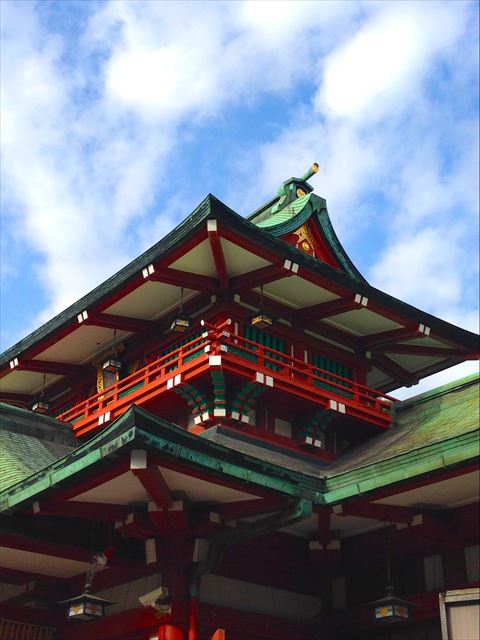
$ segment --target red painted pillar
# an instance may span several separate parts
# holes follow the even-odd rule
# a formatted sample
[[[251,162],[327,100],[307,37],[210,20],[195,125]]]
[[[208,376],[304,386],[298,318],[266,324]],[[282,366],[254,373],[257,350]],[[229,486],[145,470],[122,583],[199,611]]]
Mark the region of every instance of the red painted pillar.
[[[188,640],[198,640],[198,599],[196,596],[192,596],[190,600],[189,626],[188,636]]]
[[[158,636],[158,640],[183,640],[183,633],[179,628],[169,624],[159,626]]]

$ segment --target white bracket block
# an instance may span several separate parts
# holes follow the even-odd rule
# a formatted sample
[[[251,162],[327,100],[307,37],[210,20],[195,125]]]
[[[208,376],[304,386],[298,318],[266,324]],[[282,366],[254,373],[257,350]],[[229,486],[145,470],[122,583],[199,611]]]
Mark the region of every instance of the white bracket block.
[[[222,364],[222,357],[218,355],[213,355],[215,356],[209,356],[209,366],[221,366]]]
[[[86,320],[88,319],[88,312],[87,310],[83,310],[82,312],[77,315],[77,320],[79,324],[80,324]]]
[[[244,414],[242,414],[241,417],[241,422],[245,422],[243,423],[249,424],[250,420],[250,417],[248,415]]]
[[[177,374],[177,375],[167,380],[167,389],[170,389],[177,385],[181,384],[182,380],[181,374]]]
[[[18,358],[13,358],[9,363],[10,369],[13,369],[18,366],[19,363]]]
[[[240,418],[240,414],[238,412],[234,411],[232,411],[230,417],[234,420],[239,420]]]
[[[147,278],[154,273],[155,269],[152,263],[146,267],[147,268],[142,269],[142,275],[145,280]]]
[[[226,410],[224,409],[218,408],[214,408],[214,417],[226,417]]]
[[[98,426],[102,425],[108,422],[109,421],[111,416],[110,411],[107,411],[107,412],[103,414],[98,417]]]
[[[345,404],[336,401],[330,398],[329,403],[329,409],[340,412],[340,413],[344,414],[346,413],[346,409]]]
[[[156,538],[145,539],[145,547],[146,565],[158,562],[157,561],[156,544]]]
[[[217,231],[217,220],[213,219],[209,219],[211,220],[207,220],[207,232],[210,233],[216,233]]]
[[[201,417],[203,422],[205,422],[211,419],[211,417],[209,413],[208,412],[204,412]]]
[[[426,336],[430,335],[430,327],[420,323],[418,327],[418,332]]]
[[[135,449],[131,451],[130,458],[130,469],[147,469],[147,452],[142,449]]]

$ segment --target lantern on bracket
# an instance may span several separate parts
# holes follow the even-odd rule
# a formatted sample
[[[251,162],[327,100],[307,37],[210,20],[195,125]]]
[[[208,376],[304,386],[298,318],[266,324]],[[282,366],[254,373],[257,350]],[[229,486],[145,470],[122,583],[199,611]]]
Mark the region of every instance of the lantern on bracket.
[[[251,326],[261,330],[270,328],[273,324],[273,318],[264,312],[264,307],[263,284],[261,286],[261,304],[258,313],[253,316],[250,321]]]
[[[174,318],[172,322],[170,327],[171,331],[180,333],[184,333],[189,329],[191,325],[191,321],[189,317],[184,314],[183,309],[183,286],[181,289],[181,294],[180,307],[178,312]]]
[[[91,589],[93,581],[95,569],[105,567],[109,559],[113,554],[115,550],[111,545],[106,551],[95,553],[90,561],[88,570],[86,576],[86,580],[83,592],[79,595],[64,601],[58,603],[67,606],[67,616],[69,620],[81,620],[85,621],[100,618],[104,616],[106,607],[116,603],[91,593]]]
[[[47,374],[43,373],[42,389],[39,397],[36,402],[32,406],[32,411],[41,414],[47,414],[50,410],[51,406],[49,401],[45,399],[44,394],[46,375]]]

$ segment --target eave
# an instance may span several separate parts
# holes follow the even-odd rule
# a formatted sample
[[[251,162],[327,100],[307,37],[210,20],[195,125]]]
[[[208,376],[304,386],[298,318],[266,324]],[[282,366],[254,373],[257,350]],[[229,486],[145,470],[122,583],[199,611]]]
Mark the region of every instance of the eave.
[[[298,292],[298,283],[331,300],[356,300],[368,300],[368,310],[356,304],[349,310],[303,324],[303,328],[363,357],[370,350],[373,356],[371,361],[376,378],[369,385],[386,392],[404,384],[413,384],[420,378],[475,356],[478,346],[477,335],[454,326],[382,292],[361,280],[319,261],[255,226],[209,195],[189,217],[161,241],[73,305],[5,352],[0,359],[1,372],[8,377],[11,372],[28,374],[28,367],[38,370],[44,364],[48,370],[47,387],[67,373],[75,377],[94,354],[75,362],[51,361],[41,353],[75,332],[93,330],[113,333],[113,329],[118,329],[120,341],[136,332],[142,333],[152,331],[161,326],[151,318],[129,318],[119,312],[112,318],[111,308],[147,283],[164,282],[178,298],[183,276],[190,275],[191,304],[204,299],[208,301],[214,292],[228,297],[229,285],[237,286],[237,303],[249,298],[258,306],[260,286],[266,278],[265,299],[280,316],[294,323],[301,317],[302,309],[310,304],[289,302],[289,295]],[[187,256],[199,248],[199,243],[211,252],[212,270],[216,273],[215,277],[183,271],[177,267],[176,255]],[[258,258],[264,266],[235,276],[227,272],[228,262],[225,257],[225,243]],[[364,334],[354,328],[356,323],[365,324],[365,313],[394,329]],[[422,356],[411,356],[419,338],[425,338],[418,327],[428,327],[432,349],[429,355],[423,347]],[[20,388],[5,389],[5,398],[28,397]],[[167,266],[156,271],[148,270],[155,262]],[[284,292],[287,302],[278,301],[279,288]],[[40,382],[42,373],[36,373],[37,378]]]

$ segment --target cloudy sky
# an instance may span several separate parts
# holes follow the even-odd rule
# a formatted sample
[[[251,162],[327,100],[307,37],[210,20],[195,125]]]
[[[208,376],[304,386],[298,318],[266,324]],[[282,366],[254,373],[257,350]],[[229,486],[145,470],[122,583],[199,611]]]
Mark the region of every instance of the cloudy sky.
[[[420,308],[471,330],[478,330],[478,83],[478,3],[466,1],[294,1],[200,2],[49,0],[1,1],[2,21],[2,164],[1,306],[2,350],[70,304],[147,248],[183,219],[210,191],[244,216],[274,194],[279,183],[318,161],[321,170],[311,182],[317,193],[327,199],[331,219],[351,258],[370,283]],[[408,394],[475,370],[471,362],[422,383]]]

